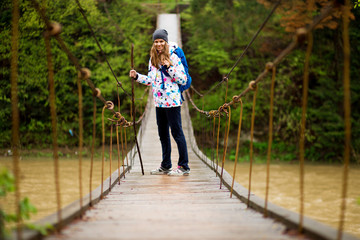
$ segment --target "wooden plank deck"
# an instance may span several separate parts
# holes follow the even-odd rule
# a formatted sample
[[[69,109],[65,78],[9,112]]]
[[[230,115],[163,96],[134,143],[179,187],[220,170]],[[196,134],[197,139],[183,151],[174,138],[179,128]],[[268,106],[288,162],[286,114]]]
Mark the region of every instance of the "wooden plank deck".
[[[261,214],[250,209],[237,198],[229,198],[229,191],[224,187],[219,190],[219,179],[211,169],[196,156],[189,146],[188,125],[183,125],[188,143],[189,159],[191,170],[190,176],[184,176],[150,175],[148,171],[159,166],[161,159],[161,146],[158,138],[154,107],[152,104],[149,117],[140,144],[144,164],[145,176],[141,174],[139,161],[136,157],[134,166],[130,173],[122,180],[121,185],[116,185],[106,197],[86,213],[81,220],[76,220],[64,229],[61,234],[47,237],[47,239],[128,239],[294,239],[283,233],[285,226],[270,219],[263,218]],[[172,163],[176,166],[178,155],[176,145],[173,140]],[[187,109],[186,104],[183,108],[182,115]]]

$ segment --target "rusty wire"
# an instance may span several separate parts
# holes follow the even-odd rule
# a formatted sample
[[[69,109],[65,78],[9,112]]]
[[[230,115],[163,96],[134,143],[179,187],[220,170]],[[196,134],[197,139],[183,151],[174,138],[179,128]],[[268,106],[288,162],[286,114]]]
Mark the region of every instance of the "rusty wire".
[[[115,72],[114,72],[112,67],[109,62],[98,40],[97,39],[94,31],[86,16],[85,11],[78,0],[75,0],[77,5],[78,5],[79,10],[83,17],[87,25],[90,30],[91,34],[93,37],[100,51],[106,62],[114,77],[117,83],[117,87],[118,85],[128,97],[129,96],[131,95],[123,88],[122,84],[118,79],[116,76]]]
[[[50,34],[47,30],[44,34],[44,39],[46,51],[47,58],[48,72],[49,94],[50,110],[51,117],[52,133],[52,138],[54,165],[54,177],[56,197],[57,209],[57,217],[59,225],[59,229],[61,229],[62,222],[61,203],[60,189],[59,172],[59,158],[58,154],[57,131],[57,121],[56,106],[55,91],[54,72],[52,60],[51,49],[50,38]]]
[[[229,72],[219,83],[214,86],[204,94],[201,96],[204,96],[208,94],[215,89],[221,84],[225,81],[228,81],[230,75],[243,57],[255,40],[264,27],[279,5],[281,1],[282,0],[278,0],[280,1],[276,2],[271,12],[270,12],[257,31],[243,51],[241,55],[240,55],[235,63]]]
[[[269,184],[270,186],[270,170],[271,152],[273,136],[273,118],[274,98],[275,77],[276,75],[276,67],[272,67],[272,76],[271,80],[270,97],[270,101],[269,122],[269,130],[267,156],[267,160],[266,181],[265,201],[264,212],[264,217],[268,217],[267,206],[268,206]]]
[[[132,99],[132,107],[131,111],[133,115],[133,125],[134,135],[134,139],[138,153],[141,167],[142,175],[144,175],[144,171],[142,159],[140,149],[137,138],[137,134],[136,127],[135,122],[136,124],[135,115],[135,102],[134,97],[135,99],[134,89],[134,85],[135,79],[131,78],[132,88],[132,95],[131,93]],[[134,44],[132,44],[131,47],[131,69],[134,69],[134,59],[133,54],[134,48]]]
[[[111,191],[111,182],[112,166],[112,148],[113,132],[113,124],[111,124],[110,127],[110,142],[109,157],[109,181],[110,179],[109,184],[109,191]]]
[[[20,15],[19,8],[19,4],[18,0],[13,0],[12,19],[12,25],[11,48],[11,70],[10,74],[11,82],[11,103],[12,125],[12,129],[11,144],[13,155],[13,170],[15,178],[15,194],[16,216],[16,223],[17,239],[22,239],[22,225],[21,227],[22,220],[20,212],[20,162],[19,153],[20,143],[19,124],[18,91],[18,62],[19,40],[19,21]]]
[[[313,22],[306,27],[307,28],[302,28],[298,29],[294,35],[293,40],[271,63],[275,67],[289,54],[298,46],[301,45],[306,38],[306,34],[314,29],[320,22],[331,14],[334,8],[334,4],[329,4],[321,13],[321,14],[314,18]],[[218,110],[214,110],[206,111],[200,110],[195,104],[190,95],[187,93],[189,99],[193,106],[198,112],[207,116],[214,114],[218,115],[219,114]],[[254,81],[256,85],[257,84],[262,81],[269,71],[265,65],[263,72],[260,73]],[[234,95],[235,99],[238,99],[246,95],[251,89],[250,84],[249,86],[238,95]],[[224,104],[228,105],[232,105],[236,103],[233,100]]]
[[[251,131],[250,149],[250,162],[249,175],[249,179],[248,196],[247,207],[249,207],[250,201],[251,186],[252,174],[253,156],[253,139],[254,131],[255,113],[255,108],[256,102],[257,88],[256,86],[254,90],[253,101],[252,109],[251,122],[251,128],[250,133]]]
[[[216,174],[218,174],[218,170],[219,158],[219,139],[221,124],[220,125],[221,120],[220,116],[218,119],[218,123],[217,138],[216,157]]]
[[[344,93],[344,114],[345,132],[344,161],[341,198],[342,200],[341,205],[339,227],[337,238],[338,240],[342,239],[342,234],[344,225],[344,221],[346,209],[346,203],[348,183],[349,167],[350,158],[351,140],[351,101],[350,97],[351,93],[350,86],[350,48],[349,31],[349,27],[350,5],[349,0],[345,0],[345,4],[346,5],[342,6],[343,15],[342,19],[343,23],[343,33],[342,33],[344,48],[344,67],[343,79]]]
[[[62,38],[61,38],[60,34],[57,34],[53,36],[57,41],[61,48],[66,54],[77,70],[83,75],[87,74],[86,71],[87,71],[91,72],[85,68],[82,67],[79,61],[72,53],[66,45]],[[41,8],[39,4],[36,0],[31,0],[32,3],[35,9],[45,24],[47,29],[50,31],[57,27],[61,28],[60,24],[59,24],[55,22],[50,22],[45,13],[44,9]],[[103,104],[106,104],[110,101],[108,101],[102,96],[100,91],[96,88],[94,84],[90,79],[91,78],[87,76],[86,81],[88,85],[99,100],[103,102]],[[126,127],[131,126],[133,125],[131,124],[138,124],[142,121],[143,114],[136,122],[127,124]],[[114,114],[116,114],[114,110],[110,108],[107,108]]]
[[[230,129],[231,121],[231,108],[232,107],[228,106],[228,121],[225,127],[224,145],[223,155],[222,164],[220,180],[220,188],[221,190],[223,179],[223,173],[225,161],[227,150],[228,141]]]
[[[125,153],[124,148],[123,131],[127,131],[122,127],[121,128],[121,150],[122,162],[124,177],[125,179],[125,166],[124,162],[125,156],[124,157]],[[126,139],[125,140],[126,142]]]
[[[238,128],[237,141],[236,146],[236,150],[234,166],[233,176],[231,188],[230,195],[230,199],[232,196],[234,183],[236,174],[236,170],[238,158],[239,147],[241,131],[242,122],[243,108],[243,103],[241,99],[237,100],[240,102],[240,114]]]
[[[96,96],[94,95],[92,96],[93,100],[93,133],[92,137],[91,154],[91,159],[90,172],[89,189],[89,193],[90,199],[89,201],[91,207],[92,203],[92,184],[93,168],[94,152],[96,137]]]
[[[82,93],[82,89],[81,80],[85,78],[83,74],[80,71],[77,79],[78,95],[78,99],[79,125],[79,154],[78,152],[79,158],[79,190],[80,202],[79,200],[80,206],[80,210],[81,210],[83,206],[82,195],[83,197],[82,190],[82,159],[83,139],[83,112]]]
[[[101,177],[101,200],[103,197],[103,189],[104,171],[105,153],[105,125],[104,116],[104,112],[107,106],[105,105],[102,110],[102,160]]]
[[[303,226],[304,204],[304,155],[305,151],[304,150],[305,138],[306,120],[306,116],[308,97],[309,74],[309,68],[310,56],[312,51],[313,41],[312,33],[310,31],[307,36],[308,44],[306,52],[305,63],[304,67],[303,88],[302,111],[301,127],[300,131],[299,152],[300,157],[299,166],[299,172],[300,180],[299,178],[300,186],[300,208],[299,228],[299,232],[303,232]]]

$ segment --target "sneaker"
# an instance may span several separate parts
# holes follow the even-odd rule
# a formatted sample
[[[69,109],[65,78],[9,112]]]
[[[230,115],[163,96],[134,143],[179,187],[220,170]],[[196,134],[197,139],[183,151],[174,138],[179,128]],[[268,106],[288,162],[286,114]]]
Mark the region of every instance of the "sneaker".
[[[160,167],[154,170],[150,171],[150,174],[153,175],[164,175],[169,173],[170,171],[171,173],[171,168],[168,169],[161,166]]]
[[[178,166],[177,169],[173,170],[168,173],[169,176],[188,176],[190,172],[190,169],[187,170],[182,167],[183,166]]]

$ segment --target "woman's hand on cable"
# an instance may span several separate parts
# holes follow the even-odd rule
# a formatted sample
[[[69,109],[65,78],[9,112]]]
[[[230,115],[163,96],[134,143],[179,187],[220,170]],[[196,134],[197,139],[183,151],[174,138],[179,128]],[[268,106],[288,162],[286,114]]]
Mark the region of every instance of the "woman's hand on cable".
[[[130,70],[129,75],[129,77],[133,77],[132,78],[136,79],[137,75],[137,72],[134,70]]]

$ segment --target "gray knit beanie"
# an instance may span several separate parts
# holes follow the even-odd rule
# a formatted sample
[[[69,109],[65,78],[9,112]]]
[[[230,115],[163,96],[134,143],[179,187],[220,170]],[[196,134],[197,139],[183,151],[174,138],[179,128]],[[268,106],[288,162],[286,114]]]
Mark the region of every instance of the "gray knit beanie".
[[[154,31],[153,36],[153,41],[155,41],[157,39],[162,39],[166,41],[167,43],[168,41],[168,32],[164,29],[158,29]]]

